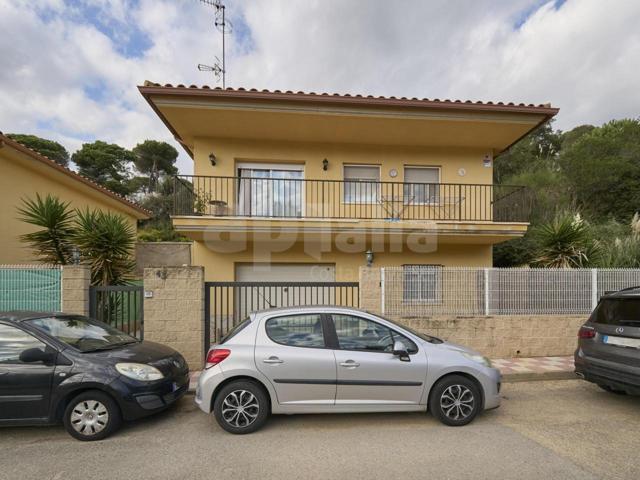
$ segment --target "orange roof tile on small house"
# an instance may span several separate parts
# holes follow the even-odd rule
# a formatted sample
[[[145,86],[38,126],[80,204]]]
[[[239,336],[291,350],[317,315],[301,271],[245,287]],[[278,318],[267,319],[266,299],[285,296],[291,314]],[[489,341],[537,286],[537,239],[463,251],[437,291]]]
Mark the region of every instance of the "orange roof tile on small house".
[[[84,187],[103,195],[119,203],[121,208],[139,220],[151,218],[152,213],[133,202],[95,182],[59,164],[47,157],[14,140],[0,132],[0,153],[3,149],[8,148],[42,165],[66,176],[76,181]],[[25,194],[30,193],[25,190]],[[48,192],[38,192],[46,194]]]

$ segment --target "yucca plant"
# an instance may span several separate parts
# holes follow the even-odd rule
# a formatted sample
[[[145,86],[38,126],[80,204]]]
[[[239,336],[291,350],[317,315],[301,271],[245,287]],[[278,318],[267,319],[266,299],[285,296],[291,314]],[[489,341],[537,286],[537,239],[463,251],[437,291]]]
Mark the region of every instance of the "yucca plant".
[[[22,205],[17,209],[20,220],[41,228],[35,231],[20,236],[21,241],[27,244],[38,258],[47,263],[64,265],[69,263],[72,255],[73,245],[72,241],[74,232],[74,211],[69,208],[69,203],[62,202],[56,197],[49,195],[43,198],[37,193],[35,199],[22,199]]]
[[[629,234],[623,235],[612,240],[606,240],[602,242],[602,254],[599,259],[597,266],[603,268],[640,268],[640,217],[637,212],[632,218],[630,224],[630,230]]]
[[[579,214],[573,215],[566,213],[557,214],[553,220],[537,227],[533,233],[537,245],[537,249],[532,266],[548,268],[580,268],[588,266],[596,260],[599,252],[598,245],[591,240],[587,224],[582,219]]]
[[[82,258],[91,268],[93,285],[120,285],[128,283],[132,277],[135,267],[135,262],[133,258],[133,250],[135,242],[135,231],[122,215],[88,209],[76,211],[75,230],[73,241],[81,253]]]

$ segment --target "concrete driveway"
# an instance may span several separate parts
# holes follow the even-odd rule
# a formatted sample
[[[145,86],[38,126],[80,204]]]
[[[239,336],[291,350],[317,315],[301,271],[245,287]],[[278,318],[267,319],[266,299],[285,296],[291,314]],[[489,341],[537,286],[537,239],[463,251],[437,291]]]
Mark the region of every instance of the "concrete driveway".
[[[195,409],[191,397],[185,398],[177,407],[158,416],[131,424],[104,442],[84,443],[73,440],[61,427],[0,429],[0,479],[182,479],[201,478],[248,479],[490,479],[583,479],[599,478],[640,479],[640,436],[640,397],[619,397],[580,380],[561,381],[505,384],[503,407],[480,416],[472,425],[461,428],[447,428],[425,414],[388,414],[275,416],[262,431],[246,436],[233,436],[222,431],[212,418]]]

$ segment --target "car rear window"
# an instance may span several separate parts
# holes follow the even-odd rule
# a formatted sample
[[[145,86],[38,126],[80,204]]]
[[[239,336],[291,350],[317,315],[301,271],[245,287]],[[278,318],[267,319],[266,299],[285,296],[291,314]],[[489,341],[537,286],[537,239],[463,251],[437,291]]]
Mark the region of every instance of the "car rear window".
[[[602,300],[592,315],[591,320],[598,324],[640,326],[640,299],[626,298],[611,298]]]
[[[241,331],[248,326],[251,322],[251,318],[247,316],[247,318],[237,325],[230,331],[221,339],[220,344],[223,344],[228,341],[235,336]]]

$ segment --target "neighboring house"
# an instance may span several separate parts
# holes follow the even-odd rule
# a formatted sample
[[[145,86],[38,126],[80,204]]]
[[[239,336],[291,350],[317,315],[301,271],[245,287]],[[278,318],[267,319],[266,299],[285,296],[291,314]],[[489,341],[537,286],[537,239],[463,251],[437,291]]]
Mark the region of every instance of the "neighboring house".
[[[193,265],[204,265],[207,281],[358,281],[359,267],[371,262],[376,266],[406,266],[409,277],[419,267],[492,266],[492,245],[524,235],[527,229],[530,198],[524,188],[492,185],[494,158],[536,127],[551,119],[559,110],[548,105],[531,105],[390,98],[163,85],[147,82],[138,89],[194,161],[194,176],[176,176],[173,224],[178,231],[193,240]],[[426,284],[437,280],[428,274],[420,276]]]
[[[19,236],[38,229],[20,220],[17,210],[23,198],[35,198],[37,192],[43,197],[50,194],[65,202],[69,202],[71,208],[87,208],[113,212],[123,215],[135,230],[138,220],[149,218],[148,212],[130,201],[57,163],[0,133],[0,226],[0,264],[27,264],[37,262],[37,259],[26,245],[20,242]]]

